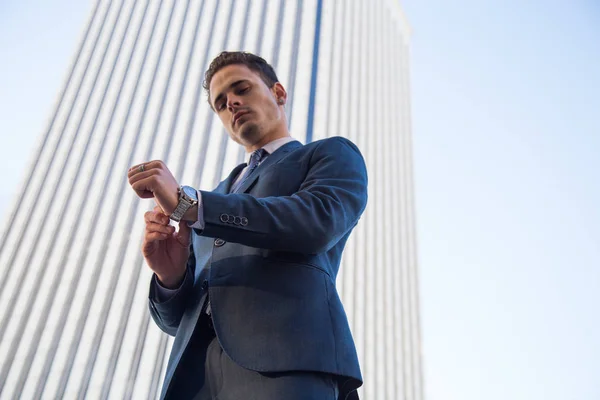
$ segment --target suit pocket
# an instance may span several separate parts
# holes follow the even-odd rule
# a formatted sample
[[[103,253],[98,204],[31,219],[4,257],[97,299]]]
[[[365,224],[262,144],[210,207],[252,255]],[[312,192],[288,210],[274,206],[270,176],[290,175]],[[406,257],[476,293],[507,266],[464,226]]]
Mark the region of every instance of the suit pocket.
[[[285,268],[285,267],[289,266],[291,268],[306,268],[316,270],[326,275],[331,278],[330,273],[324,268],[320,266],[314,264],[303,262],[287,260],[280,257],[273,257],[268,260],[272,263],[278,264]]]

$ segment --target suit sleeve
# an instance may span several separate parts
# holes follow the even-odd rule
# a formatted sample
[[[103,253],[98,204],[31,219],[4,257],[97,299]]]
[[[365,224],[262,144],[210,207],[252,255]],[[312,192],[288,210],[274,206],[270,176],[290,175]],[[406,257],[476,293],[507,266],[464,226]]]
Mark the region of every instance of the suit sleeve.
[[[204,230],[196,232],[200,235],[220,238],[224,240],[258,248],[314,254],[322,253],[330,249],[351,229],[355,226],[365,208],[367,201],[367,175],[364,160],[357,147],[347,139],[336,137],[324,141],[315,149],[310,160],[308,172],[299,190],[291,196],[256,198],[247,194],[222,194],[202,191],[204,210]],[[222,222],[219,217],[223,214],[239,216],[248,220],[247,226],[238,226]]]
[[[172,336],[176,335],[181,319],[186,307],[188,297],[193,288],[195,272],[195,256],[193,250],[193,246],[190,246],[190,254],[187,265],[186,274],[180,288],[170,297],[164,301],[160,301],[160,299],[157,295],[158,284],[156,275],[153,275],[150,285],[149,302],[150,313],[155,322],[162,331]]]

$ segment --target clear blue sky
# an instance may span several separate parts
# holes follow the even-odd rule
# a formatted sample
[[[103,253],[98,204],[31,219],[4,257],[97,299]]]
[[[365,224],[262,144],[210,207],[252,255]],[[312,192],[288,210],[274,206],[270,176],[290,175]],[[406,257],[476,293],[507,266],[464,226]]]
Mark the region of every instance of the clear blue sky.
[[[413,28],[412,49],[412,86],[416,195],[421,275],[423,330],[426,382],[430,400],[529,399],[600,399],[600,4],[595,1],[442,1],[404,0],[403,5]]]
[[[600,399],[600,6],[595,0],[549,1],[431,1],[403,0],[403,5],[412,27],[412,92],[416,194],[420,258],[423,343],[427,400]],[[0,2],[0,177],[0,218],[5,219],[38,139],[46,125],[90,7],[87,2],[27,0]]]

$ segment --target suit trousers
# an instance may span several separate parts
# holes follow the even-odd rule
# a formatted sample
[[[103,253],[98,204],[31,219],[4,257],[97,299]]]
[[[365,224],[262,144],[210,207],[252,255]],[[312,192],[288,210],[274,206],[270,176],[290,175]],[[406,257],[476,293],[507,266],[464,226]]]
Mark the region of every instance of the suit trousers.
[[[262,373],[244,368],[235,363],[222,349],[212,329],[210,317],[202,313],[194,333],[179,365],[166,397],[167,399],[224,400],[337,400],[339,395],[337,381],[333,375],[323,373],[298,371],[271,373]]]

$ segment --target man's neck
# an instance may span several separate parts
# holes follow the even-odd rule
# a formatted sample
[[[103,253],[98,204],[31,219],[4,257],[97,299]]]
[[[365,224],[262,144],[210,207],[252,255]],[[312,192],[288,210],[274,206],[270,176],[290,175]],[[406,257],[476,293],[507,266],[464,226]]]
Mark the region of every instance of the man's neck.
[[[285,130],[285,131],[279,134],[266,136],[258,142],[254,144],[251,146],[246,147],[246,151],[247,153],[251,153],[257,150],[274,141],[279,139],[291,137],[289,131]]]

